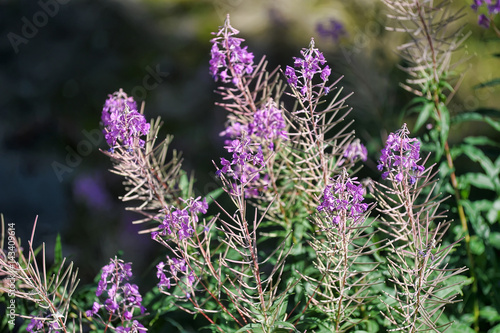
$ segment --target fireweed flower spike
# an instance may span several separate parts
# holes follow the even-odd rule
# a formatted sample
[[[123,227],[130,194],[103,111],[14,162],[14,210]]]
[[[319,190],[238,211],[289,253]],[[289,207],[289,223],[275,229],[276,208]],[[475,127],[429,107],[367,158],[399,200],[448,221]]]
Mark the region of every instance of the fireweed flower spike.
[[[96,296],[100,297],[105,291],[108,297],[103,303],[95,302],[90,310],[86,311],[87,317],[99,316],[99,312],[102,308],[108,313],[103,318],[109,318],[108,324],[118,319],[124,325],[116,328],[116,332],[129,332],[146,331],[142,325],[135,320],[130,322],[134,316],[134,310],[138,309],[141,315],[147,310],[141,305],[142,297],[138,289],[137,285],[126,282],[131,278],[132,274],[131,263],[124,263],[123,260],[115,258],[111,259],[109,264],[103,267],[101,277],[96,292]]]
[[[402,128],[395,133],[392,133],[388,136],[385,148],[381,152],[381,156],[379,160],[378,169],[380,171],[387,170],[382,174],[382,178],[385,179],[391,175],[395,181],[400,182],[405,181],[411,184],[415,183],[416,179],[425,169],[425,167],[417,164],[420,160],[420,142],[415,138],[408,138],[409,131],[405,123]]]
[[[326,38],[331,38],[334,42],[338,42],[340,38],[346,36],[347,34],[345,30],[344,25],[340,22],[334,19],[330,19],[328,23],[318,23],[316,27],[316,31],[321,37]]]
[[[265,156],[264,151],[274,151],[276,140],[287,140],[288,136],[285,130],[286,123],[282,112],[271,99],[264,107],[257,110],[253,116],[253,120],[247,125],[236,122],[226,128],[226,130],[220,133],[228,138],[225,142],[227,151],[233,155],[231,161],[221,157],[221,162],[222,168],[215,173],[218,176],[225,174],[230,176],[237,181],[245,184],[246,197],[253,197],[258,196],[258,192],[257,188],[266,189],[266,176],[261,177],[260,171],[265,167]],[[233,194],[237,193],[237,187],[234,188]]]
[[[243,47],[241,45],[244,39],[235,37],[239,32],[230,25],[229,15],[228,15],[224,24],[216,34],[216,37],[211,40],[212,44],[210,66],[210,73],[213,77],[215,81],[220,80],[225,83],[232,81],[236,86],[240,81],[242,76],[246,74],[250,74],[254,71],[253,62],[254,57],[253,53],[247,51],[247,46]]]
[[[357,224],[364,215],[368,208],[368,203],[363,203],[364,197],[364,190],[362,185],[356,180],[358,178],[349,178],[345,169],[344,168],[342,174],[336,177],[331,179],[332,184],[326,186],[322,196],[321,204],[316,208],[320,212],[325,212],[332,220],[333,226],[337,226],[341,223],[345,223],[345,219],[350,219],[353,223]]]
[[[316,85],[313,84],[314,77],[318,74],[323,87],[331,73],[330,67],[326,65],[326,60],[322,52],[315,48],[315,43],[313,37],[308,48],[304,48],[301,52],[302,58],[294,57],[294,67],[287,66],[285,70],[285,74],[288,84],[297,89],[302,95],[308,99],[311,99],[313,94],[315,94],[313,89]],[[325,93],[328,93],[328,88],[325,86]]]
[[[144,147],[144,141],[139,137],[149,133],[150,125],[142,114],[138,112],[137,105],[133,98],[129,96],[121,89],[109,96],[104,105],[102,115],[102,120],[104,127],[104,134],[107,142],[111,147],[111,151],[120,141],[127,149],[132,149],[136,147]]]
[[[206,214],[208,207],[208,205],[205,197],[201,202],[201,197],[197,197],[196,199],[192,198],[186,200],[179,198],[188,206],[183,209],[180,209],[173,206],[172,207],[168,207],[163,210],[165,217],[159,227],[159,231],[155,231],[151,233],[151,237],[154,239],[159,236],[167,236],[178,239],[180,241],[191,237],[194,233],[196,225],[199,219],[197,214],[201,213]]]

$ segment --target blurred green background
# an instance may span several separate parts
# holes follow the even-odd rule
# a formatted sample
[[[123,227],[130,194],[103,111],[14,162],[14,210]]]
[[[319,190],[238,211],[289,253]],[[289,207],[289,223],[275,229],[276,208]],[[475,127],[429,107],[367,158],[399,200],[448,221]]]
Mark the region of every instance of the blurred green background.
[[[123,250],[123,259],[134,262],[134,271],[150,274],[151,258],[161,250],[145,235],[136,235],[138,228],[130,223],[134,217],[117,198],[124,193],[120,178],[107,172],[112,164],[98,149],[107,149],[104,139],[99,143],[91,142],[85,133],[100,131],[100,114],[107,95],[121,88],[139,101],[145,101],[146,119],[161,116],[165,123],[163,131],[175,135],[173,147],[183,152],[185,169],[196,172],[198,194],[205,194],[217,187],[212,161],[223,155],[223,142],[218,134],[224,127],[225,112],[214,105],[217,96],[214,92],[216,85],[209,74],[210,39],[229,13],[232,23],[258,60],[265,55],[271,68],[293,64],[293,58],[314,37],[318,48],[323,51],[336,77],[343,75],[344,94],[355,92],[349,100],[357,134],[368,147],[371,155],[362,174],[378,177],[375,169],[382,138],[402,125],[402,109],[413,96],[397,85],[406,78],[397,67],[400,61],[395,48],[407,38],[403,34],[386,31],[386,7],[378,0],[323,1],[285,0],[270,1],[219,0],[99,1],[16,1],[0,0],[0,188],[0,210],[8,223],[15,223],[17,235],[25,239],[30,235],[35,216],[39,215],[36,240],[53,243],[58,232],[62,234],[64,251],[81,269],[82,283],[89,282],[118,250]],[[500,76],[499,59],[492,56],[500,47],[491,32],[477,27],[475,13],[470,10],[468,1],[456,1],[456,8],[464,7],[464,21],[472,34],[457,57],[470,57],[469,61],[458,68],[465,76],[451,106],[451,113],[483,107],[496,108],[499,102],[498,88],[472,89],[476,85]],[[318,35],[317,24],[327,24],[333,19],[343,24],[346,32],[339,39]],[[457,142],[466,136],[482,132],[483,128],[468,126],[450,131],[450,142]],[[26,26],[36,23],[34,30]]]

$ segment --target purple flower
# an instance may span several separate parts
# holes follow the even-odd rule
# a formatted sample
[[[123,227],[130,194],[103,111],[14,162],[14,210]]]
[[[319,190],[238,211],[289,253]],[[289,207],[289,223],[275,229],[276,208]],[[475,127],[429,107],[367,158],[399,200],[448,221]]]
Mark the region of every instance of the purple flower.
[[[319,23],[317,24],[316,29],[317,32],[321,37],[326,38],[332,38],[333,41],[336,42],[342,37],[346,35],[348,35],[347,34],[343,25],[343,24],[338,21],[334,19],[331,19],[327,24]]]
[[[348,219],[353,220],[353,223],[358,223],[368,208],[368,204],[363,203],[364,197],[364,190],[361,184],[354,178],[349,178],[346,171],[344,169],[342,174],[333,179],[331,184],[324,189],[321,203],[317,209],[320,212],[324,212],[331,218],[334,225],[338,225],[339,223]]]
[[[176,285],[180,283],[186,287],[192,287],[192,286],[196,280],[196,276],[194,271],[188,269],[185,259],[171,258],[167,255],[167,263],[161,262],[157,265],[157,276],[160,280],[158,287],[163,291],[165,287],[168,289],[174,285],[170,280],[174,280]],[[168,264],[169,269],[167,270],[165,269]],[[171,276],[167,277],[166,272]]]
[[[27,329],[28,332],[38,332],[38,331],[43,329],[44,324],[43,320],[32,318],[30,323],[28,324]]]
[[[490,23],[494,16],[500,12],[500,0],[494,1],[494,4],[492,0],[474,0],[470,7],[477,13],[482,6],[486,9],[486,13],[481,13],[478,17],[478,25],[486,29],[490,27]]]
[[[254,57],[253,53],[247,51],[247,47],[242,47],[241,44],[245,39],[235,37],[239,32],[230,25],[229,15],[228,15],[223,26],[219,30],[216,34],[218,36],[212,39],[211,60],[209,61],[210,67],[210,73],[216,82],[219,78],[224,83],[231,81],[236,85],[240,81],[242,76],[253,73],[253,61]]]
[[[126,282],[132,277],[132,270],[131,263],[125,263],[123,260],[115,258],[110,260],[110,263],[102,268],[101,278],[96,292],[96,296],[101,296],[106,290],[107,298],[103,304],[96,302],[93,303],[92,309],[86,311],[86,316],[91,317],[98,313],[103,308],[110,314],[114,314],[123,321],[129,321],[133,318],[134,309],[139,308],[142,315],[146,309],[141,305],[142,297],[139,292],[137,285]]]
[[[340,161],[340,164],[343,164],[345,158],[348,162],[355,162],[358,160],[366,161],[367,159],[367,150],[365,146],[361,143],[359,139],[356,139],[348,145],[345,150],[343,156],[343,160]]]
[[[314,92],[314,88],[319,87],[324,88],[328,94],[328,89],[326,89],[325,85],[331,73],[331,68],[326,64],[326,60],[322,52],[319,51],[315,46],[314,40],[312,37],[309,48],[305,48],[301,50],[302,58],[294,57],[294,68],[287,66],[285,72],[288,84],[298,90],[303,97],[309,98],[318,93]],[[317,73],[323,82],[318,85],[313,84],[313,80]]]
[[[490,24],[490,19],[484,14],[480,14],[478,18],[478,24],[482,27],[486,29],[489,28]]]
[[[78,200],[83,202],[90,208],[95,208],[99,210],[108,210],[112,202],[110,195],[107,191],[104,185],[104,179],[99,175],[95,175],[87,174],[78,177],[73,184],[73,191],[74,195]]]
[[[382,175],[382,179],[386,179],[391,174],[395,174],[394,181],[401,182],[406,178],[409,184],[415,184],[415,177],[420,175],[425,169],[423,166],[417,164],[420,160],[420,142],[415,138],[408,138],[409,131],[405,123],[402,128],[395,133],[390,133],[387,139],[385,148],[381,152],[381,156],[377,167],[379,171],[386,170]]]
[[[286,127],[286,122],[282,110],[277,107],[275,102],[270,99],[264,106],[256,111],[253,115],[252,121],[247,124],[241,124],[239,121],[229,125],[221,134],[229,138],[225,142],[227,151],[232,154],[231,160],[221,158],[221,168],[216,173],[217,178],[224,174],[230,176],[238,182],[244,184],[246,198],[259,196],[259,190],[267,189],[266,176],[261,177],[261,172],[265,164],[265,158],[263,147],[274,150],[275,141],[288,139],[288,133],[285,131]],[[240,191],[239,186],[233,184],[230,190],[230,194],[237,195]]]
[[[107,142],[112,148],[120,142],[128,149],[132,149],[136,147],[144,147],[144,142],[140,136],[149,134],[150,124],[146,122],[145,117],[137,111],[137,106],[135,101],[120,89],[119,91],[109,96],[105,103],[101,117],[104,127],[104,134]]]
[[[161,231],[158,233],[163,236],[170,235],[177,235],[178,239],[181,240],[188,238],[192,236],[194,232],[189,214],[187,208],[183,209],[178,209],[174,207],[165,208],[165,217],[159,227]]]
[[[135,333],[146,332],[147,330],[145,327],[136,320],[134,320],[129,328],[129,324],[125,326],[120,326],[116,327],[115,332],[120,333]]]
[[[283,115],[283,111],[277,108],[274,102],[270,102],[263,108],[258,110],[254,115],[253,122],[249,124],[248,131],[250,135],[255,135],[262,142],[267,144],[272,151],[275,147],[273,142],[279,138],[286,140],[288,138],[287,133],[283,130],[287,127]]]

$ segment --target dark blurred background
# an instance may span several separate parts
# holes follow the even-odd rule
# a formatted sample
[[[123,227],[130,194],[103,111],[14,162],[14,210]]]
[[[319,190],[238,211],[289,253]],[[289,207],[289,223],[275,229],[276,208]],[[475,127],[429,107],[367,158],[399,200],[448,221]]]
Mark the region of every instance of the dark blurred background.
[[[344,94],[355,92],[349,100],[357,134],[372,153],[365,172],[369,174],[374,167],[381,140],[385,134],[402,126],[401,109],[412,97],[397,85],[405,76],[395,65],[400,61],[394,50],[404,36],[385,31],[385,10],[379,1],[304,1],[184,0],[142,1],[80,0],[0,1],[0,204],[0,210],[8,223],[16,223],[16,234],[26,241],[38,214],[36,241],[53,244],[57,233],[62,233],[64,253],[80,266],[83,283],[90,281],[104,264],[121,249],[125,260],[134,262],[134,270],[140,272],[149,267],[149,259],[159,250],[147,235],[137,235],[138,228],[130,223],[134,218],[117,197],[124,194],[120,178],[108,172],[111,162],[98,150],[107,148],[100,132],[100,115],[106,96],[121,88],[138,101],[146,101],[146,119],[161,116],[165,123],[163,131],[174,135],[173,148],[183,151],[185,170],[195,171],[198,193],[206,194],[214,183],[212,162],[223,154],[223,142],[217,134],[223,129],[226,114],[214,105],[217,97],[213,92],[216,87],[208,71],[211,32],[216,31],[229,12],[233,27],[237,28],[257,59],[266,54],[271,69],[293,63],[293,57],[315,37],[316,44],[324,53],[336,77],[343,75]],[[494,91],[471,93],[470,86],[497,76],[491,69],[482,31],[475,24],[475,18],[472,12],[469,17],[473,33],[465,51],[474,57],[468,76],[455,100],[455,109],[470,109],[498,102]],[[451,140],[457,140],[475,129],[465,129],[460,133],[451,133]],[[331,20],[342,24],[342,32],[332,24]]]

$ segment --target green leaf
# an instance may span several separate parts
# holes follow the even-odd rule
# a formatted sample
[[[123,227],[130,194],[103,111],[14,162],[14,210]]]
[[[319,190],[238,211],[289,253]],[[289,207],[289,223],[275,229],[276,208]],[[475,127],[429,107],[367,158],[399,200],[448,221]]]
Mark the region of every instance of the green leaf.
[[[500,164],[497,166],[486,156],[482,150],[477,147],[473,146],[474,145],[463,144],[452,149],[452,154],[454,158],[461,154],[465,154],[468,158],[475,162],[478,162],[484,170],[487,175],[491,178],[497,176],[500,170]]]
[[[487,137],[482,136],[474,137],[470,136],[472,137],[468,137],[464,138],[464,142],[471,145],[478,146],[483,146],[481,145],[487,146],[500,147],[500,143],[497,142]]]
[[[492,126],[495,130],[500,131],[500,122],[487,115],[488,114],[496,117],[500,116],[500,113],[495,109],[480,109],[469,112],[460,113],[452,118],[451,122],[455,124],[470,121],[475,121],[484,122]]]
[[[434,108],[434,103],[427,101],[418,112],[419,114],[413,131],[415,132],[419,130],[424,123],[429,119]]]
[[[469,185],[469,184],[473,186],[481,189],[485,189],[495,191],[495,187],[494,184],[491,179],[484,174],[480,173],[468,173],[458,177],[458,183],[462,186],[466,184]]]
[[[490,210],[487,211],[486,217],[489,223],[492,224],[497,223],[495,222],[500,222],[500,199],[496,199],[492,204]]]
[[[500,233],[498,232],[492,232],[489,237],[489,244],[494,247],[498,249],[500,249]]]
[[[487,333],[500,333],[500,324],[499,324],[495,326],[489,330],[488,331]]]
[[[480,317],[485,319],[489,322],[492,323],[500,321],[500,316],[497,310],[494,308],[490,306],[484,306],[482,307],[481,307],[479,315],[480,315]]]
[[[475,89],[479,89],[481,88],[493,86],[500,85],[500,78],[496,78],[494,79],[489,81],[483,82],[474,86],[473,88]]]
[[[476,234],[480,237],[484,239],[489,238],[490,230],[489,226],[481,215],[475,204],[467,200],[460,201],[461,202],[472,226]]]
[[[441,149],[444,150],[445,143],[447,142],[449,132],[450,124],[450,118],[449,111],[446,106],[442,103],[440,103],[438,107],[440,112],[441,118],[439,123],[440,127],[440,129]]]
[[[210,192],[205,196],[206,198],[207,204],[210,205],[215,200],[224,192],[223,188],[218,188]]]
[[[485,249],[485,246],[483,240],[475,235],[473,235],[470,239],[470,248],[472,253],[476,255],[480,255],[484,253]]]
[[[255,323],[251,323],[249,324],[248,324],[236,331],[235,333],[241,333],[245,332],[250,331],[254,333],[258,333],[260,332],[265,333],[261,325]]]
[[[462,291],[464,286],[472,284],[472,278],[468,278],[467,276],[463,275],[455,275],[457,276],[452,276],[445,280],[446,285],[451,286],[449,287],[444,289],[445,292],[441,294],[443,296],[457,294],[461,294],[459,295],[463,296],[463,292]]]
[[[56,237],[56,240],[54,250],[54,264],[57,265],[61,263],[63,259],[62,251],[62,247],[61,238],[60,234],[58,233]]]
[[[449,328],[446,332],[449,333],[476,333],[472,328],[462,323],[454,322]]]

